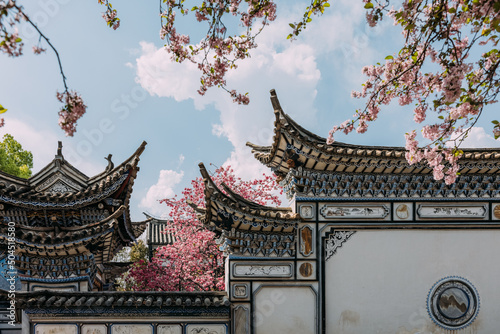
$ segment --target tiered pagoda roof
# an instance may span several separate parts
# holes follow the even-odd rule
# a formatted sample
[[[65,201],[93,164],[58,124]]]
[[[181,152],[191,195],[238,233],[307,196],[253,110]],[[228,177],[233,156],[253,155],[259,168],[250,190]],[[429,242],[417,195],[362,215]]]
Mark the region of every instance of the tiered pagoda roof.
[[[122,195],[122,204],[127,205],[138,168],[139,158],[147,143],[143,142],[133,155],[115,168],[111,160],[111,155],[107,157],[108,165],[103,172],[89,178],[65,160],[62,154],[62,145],[60,141],[58,151],[53,160],[44,168],[28,179],[19,178],[0,171],[0,202],[12,204],[21,207],[34,209],[57,208],[80,208],[107,198],[111,198],[118,190]]]
[[[111,161],[111,154],[107,159],[109,164],[102,173],[89,177],[79,171],[64,159],[60,141],[58,151],[53,160],[43,169],[28,179],[22,179],[0,172],[0,238],[2,246],[0,251],[5,252],[10,221],[15,223],[16,246],[18,253],[17,263],[22,277],[28,280],[36,276],[37,278],[56,279],[89,275],[97,265],[110,261],[120,249],[136,239],[146,229],[146,222],[135,223],[130,220],[129,205],[133,184],[137,174],[139,158],[145,147],[145,142],[127,159],[116,168]]]
[[[454,184],[448,185],[441,181],[435,181],[432,176],[432,169],[423,164],[409,164],[405,158],[405,147],[363,146],[335,142],[330,145],[326,143],[326,139],[312,133],[300,126],[282,110],[275,91],[271,90],[271,100],[276,118],[273,141],[270,146],[260,146],[249,143],[255,158],[270,168],[282,179],[285,189],[289,195],[332,197],[398,197],[432,197],[481,198],[500,197],[500,177],[497,173],[500,169],[500,150],[491,148],[477,149],[463,149],[465,155],[459,160],[460,176]]]
[[[245,199],[222,183],[222,191],[212,180],[204,165],[200,162],[199,166],[205,186],[205,194],[206,208],[196,207],[195,209],[199,213],[198,218],[208,227],[222,234],[221,241],[225,241],[226,253],[231,254],[249,256],[291,256],[295,254],[295,237],[297,224],[300,220],[300,216],[293,212],[291,208],[270,207],[257,204]]]

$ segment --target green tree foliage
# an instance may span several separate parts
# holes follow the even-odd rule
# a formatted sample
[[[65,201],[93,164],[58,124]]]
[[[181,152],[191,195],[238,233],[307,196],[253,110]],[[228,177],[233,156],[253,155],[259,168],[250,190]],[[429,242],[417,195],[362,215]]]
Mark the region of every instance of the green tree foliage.
[[[144,242],[142,240],[138,240],[131,246],[130,253],[130,261],[135,263],[143,259],[146,263],[148,260],[148,249]]]
[[[19,142],[15,140],[13,136],[9,134],[5,134],[3,137],[3,141],[0,142],[0,170],[9,174],[23,178],[28,178],[32,175],[33,161],[33,156],[31,152],[24,150]]]

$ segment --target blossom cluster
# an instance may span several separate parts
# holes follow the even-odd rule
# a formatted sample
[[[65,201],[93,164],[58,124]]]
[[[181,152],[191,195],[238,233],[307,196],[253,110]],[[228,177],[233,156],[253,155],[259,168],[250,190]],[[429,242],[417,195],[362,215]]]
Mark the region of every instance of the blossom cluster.
[[[56,96],[59,101],[65,104],[59,112],[59,125],[66,134],[68,136],[73,136],[76,131],[76,124],[78,120],[85,114],[87,106],[84,103],[81,97],[77,92],[73,91],[64,91],[63,93],[57,92]]]
[[[106,22],[108,26],[114,30],[118,29],[120,25],[120,20],[117,16],[117,12],[116,9],[113,9],[112,4],[107,0],[98,0],[99,4],[103,5],[106,7],[106,11],[102,13],[102,17]]]
[[[36,54],[40,54],[46,51],[46,49],[39,46],[33,46],[33,53]]]
[[[160,32],[160,37],[166,40],[165,48],[176,62],[190,61],[196,64],[201,72],[199,94],[204,95],[210,87],[220,87],[227,91],[237,104],[249,104],[249,98],[247,94],[242,94],[226,87],[226,75],[229,69],[237,69],[237,61],[250,57],[250,51],[258,46],[254,39],[270,21],[274,21],[276,17],[276,3],[272,0],[204,0],[201,4],[190,9],[185,7],[184,1],[167,0],[163,2],[165,7],[161,13],[162,25]],[[198,22],[205,22],[208,26],[206,36],[197,44],[191,44],[190,36],[177,33],[175,26],[177,12],[185,16],[194,11],[194,16]],[[246,28],[245,34],[227,36],[227,28],[222,20],[226,12],[238,18],[242,26]],[[260,26],[252,31],[257,21],[261,22]]]
[[[38,45],[32,47],[33,53],[37,55],[47,51],[40,44],[42,39],[52,48],[57,58],[65,89],[64,93],[57,93],[58,100],[66,104],[59,112],[59,124],[68,136],[72,136],[76,129],[76,121],[85,113],[86,107],[78,94],[74,92],[69,93],[66,83],[66,80],[58,53],[47,37],[42,33],[38,27],[26,14],[22,6],[18,5],[16,0],[10,0],[4,1],[0,0],[0,51],[12,57],[17,57],[22,55],[23,48],[24,44],[19,34],[17,25],[21,23],[21,20],[25,21],[33,27],[38,32],[40,37]],[[0,121],[0,128],[4,125],[3,117]],[[2,107],[0,113],[2,113]]]
[[[406,135],[407,151],[406,157],[409,163],[425,162],[431,168],[436,179],[444,179],[447,184],[455,181],[459,169],[458,162],[461,152],[458,148],[480,116],[484,107],[495,102],[500,86],[497,69],[500,64],[500,52],[496,49],[499,39],[495,33],[500,31],[500,4],[494,1],[482,0],[472,2],[463,0],[443,1],[432,0],[404,1],[400,10],[387,10],[388,4],[375,3],[370,0],[364,0],[369,25],[374,26],[385,16],[389,16],[396,25],[402,26],[405,43],[398,54],[387,56],[385,63],[364,67],[362,72],[368,77],[361,90],[352,93],[353,97],[367,100],[366,106],[354,114],[354,118],[332,128],[328,137],[328,143],[333,143],[335,132],[351,133],[355,128],[358,133],[366,132],[369,122],[377,121],[381,106],[397,100],[401,106],[414,105],[414,121],[418,124],[427,121],[421,128],[421,134],[425,141],[425,146],[419,147],[415,130]],[[477,54],[470,51],[475,44],[490,47],[489,51]],[[495,124],[494,133],[500,134],[500,127]]]
[[[0,3],[0,51],[11,57],[17,57],[22,55],[22,50],[24,45],[18,31],[17,24],[19,24],[24,15],[20,7],[17,7],[15,1],[11,0],[6,2],[2,1]]]
[[[197,218],[196,214],[191,205],[205,207],[204,183],[200,177],[191,182],[191,187],[184,189],[180,198],[166,199],[159,201],[166,204],[170,210],[169,215],[170,222],[165,232],[173,236],[175,240],[173,244],[159,248],[150,263],[143,261],[135,263],[132,267],[122,278],[125,282],[126,289],[140,291],[207,291],[224,289],[224,257],[215,240],[215,233],[207,229]],[[245,181],[235,176],[232,167],[218,167],[212,175],[212,180],[221,188],[222,183],[243,197],[260,204],[279,205],[278,186],[273,177],[265,175],[261,178],[249,181]]]

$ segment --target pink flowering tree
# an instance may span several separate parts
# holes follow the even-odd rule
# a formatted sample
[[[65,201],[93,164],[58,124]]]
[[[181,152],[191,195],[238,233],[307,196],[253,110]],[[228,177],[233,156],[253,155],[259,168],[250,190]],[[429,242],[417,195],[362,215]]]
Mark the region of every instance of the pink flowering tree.
[[[170,210],[169,215],[171,222],[165,232],[174,236],[175,240],[173,244],[158,249],[151,262],[139,261],[122,277],[126,289],[138,291],[207,291],[224,289],[224,259],[217,243],[215,233],[209,230],[197,219],[195,211],[190,205],[205,207],[204,184],[200,176],[191,182],[191,187],[184,189],[180,198],[163,199],[159,201],[166,204]],[[258,179],[247,181],[235,176],[232,167],[218,167],[212,175],[213,181],[219,186],[224,183],[235,192],[247,199],[263,205],[281,205],[278,195],[281,191],[273,177],[265,175]]]
[[[404,1],[400,9],[388,9],[389,3],[365,0],[368,24],[373,27],[386,16],[401,27],[406,41],[400,51],[392,55],[387,56],[384,63],[362,68],[367,78],[361,91],[351,94],[356,98],[361,98],[367,101],[363,109],[357,110],[352,119],[334,127],[329,134],[328,141],[332,143],[336,132],[341,131],[347,134],[355,129],[359,133],[365,133],[370,122],[377,120],[381,107],[396,99],[401,106],[414,105],[414,120],[418,125],[427,120],[427,124],[420,126],[425,145],[418,144],[416,130],[406,134],[406,158],[410,164],[425,162],[432,168],[435,180],[444,179],[447,184],[454,183],[459,169],[458,160],[463,153],[459,147],[481,115],[485,106],[496,102],[500,87],[498,72],[500,53],[496,48],[499,41],[500,23],[500,3],[493,1]],[[496,139],[500,136],[500,123],[493,119],[493,133]]]
[[[46,51],[41,44],[42,39],[52,49],[57,58],[60,72],[63,80],[64,89],[63,93],[57,92],[56,96],[58,100],[64,104],[59,113],[59,124],[65,132],[67,136],[72,136],[76,130],[76,124],[79,118],[81,118],[86,111],[86,106],[78,93],[73,91],[69,91],[67,84],[60,57],[56,49],[50,41],[42,32],[35,23],[31,20],[17,0],[0,1],[0,51],[10,57],[18,57],[22,55],[24,44],[21,37],[18,32],[18,26],[23,20],[33,27],[38,33],[40,37],[38,44],[32,47],[33,53],[38,55]],[[0,105],[0,114],[4,113],[8,110]],[[4,119],[0,117],[0,127],[4,126]]]

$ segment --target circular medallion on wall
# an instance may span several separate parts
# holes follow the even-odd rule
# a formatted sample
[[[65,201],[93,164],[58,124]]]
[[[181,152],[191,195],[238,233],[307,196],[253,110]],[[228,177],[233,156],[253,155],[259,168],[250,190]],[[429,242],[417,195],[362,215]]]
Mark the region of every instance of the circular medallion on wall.
[[[312,275],[313,271],[313,267],[311,263],[302,263],[302,264],[299,268],[299,270],[300,274],[304,277],[308,277]]]
[[[396,209],[396,214],[398,218],[403,219],[407,219],[409,216],[409,210],[407,205],[405,204],[400,204]]]
[[[500,205],[496,205],[494,208],[494,216],[499,219],[500,219]]]
[[[428,296],[427,307],[429,315],[434,322],[441,327],[450,330],[455,330],[467,327],[474,321],[479,311],[479,296],[474,286],[467,280],[461,277],[446,277],[435,284],[431,289]]]

